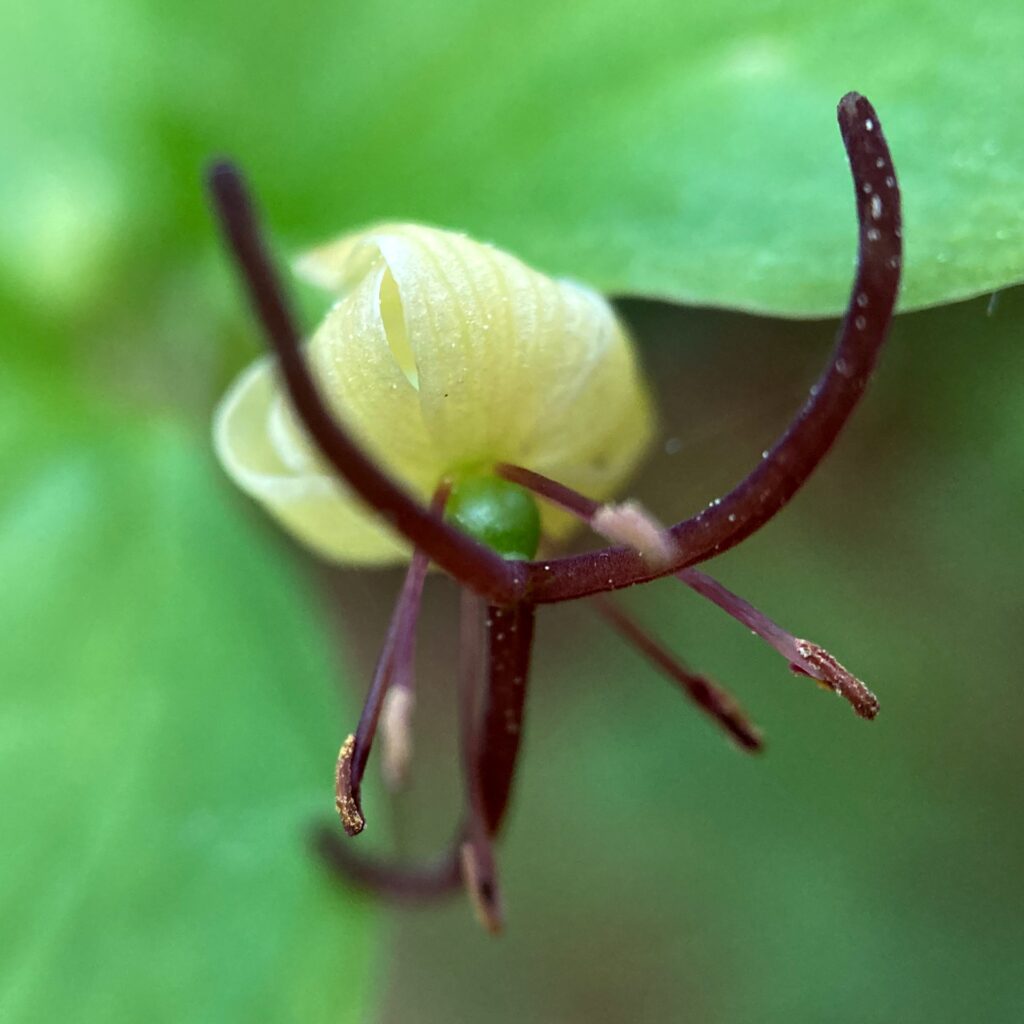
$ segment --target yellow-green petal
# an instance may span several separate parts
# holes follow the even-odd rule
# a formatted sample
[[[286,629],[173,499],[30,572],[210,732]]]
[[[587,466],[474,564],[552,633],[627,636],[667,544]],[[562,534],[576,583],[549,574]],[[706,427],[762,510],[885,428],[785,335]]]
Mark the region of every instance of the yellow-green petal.
[[[289,466],[274,442],[269,424],[276,403],[281,402],[281,392],[272,361],[265,357],[251,366],[240,376],[219,405],[214,424],[215,449],[221,462],[237,486],[258,501],[295,537],[327,559],[351,564],[380,565],[400,562],[408,558],[407,548],[356,501],[336,479],[316,466],[301,471]]]

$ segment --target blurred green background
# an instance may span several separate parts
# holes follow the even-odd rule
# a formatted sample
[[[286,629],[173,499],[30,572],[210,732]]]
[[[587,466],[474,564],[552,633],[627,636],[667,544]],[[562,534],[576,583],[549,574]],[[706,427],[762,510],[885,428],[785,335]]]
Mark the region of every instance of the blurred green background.
[[[177,1021],[1018,1021],[1024,1000],[1020,652],[1024,373],[1024,180],[1024,12],[1010,0],[950,3],[615,3],[304,4],[261,10],[236,2],[4,2],[0,129],[0,780],[8,825],[0,862],[0,1021]],[[693,665],[732,686],[768,736],[760,758],[738,753],[583,605],[545,609],[540,621],[524,766],[502,861],[509,927],[498,941],[479,932],[463,902],[399,914],[331,884],[305,851],[308,823],[331,818],[331,762],[358,709],[400,576],[327,570],[313,563],[228,485],[211,458],[207,425],[218,394],[260,346],[204,207],[199,173],[210,155],[229,152],[249,169],[284,255],[377,217],[414,217],[467,230],[621,296],[659,397],[663,434],[633,490],[664,518],[685,515],[734,483],[784,424],[824,361],[851,272],[855,223],[833,106],[852,87],[877,104],[899,167],[906,205],[907,261],[903,306],[874,389],[832,457],[786,513],[712,570],[778,620],[827,646],[878,690],[883,713],[864,724],[720,613],[667,581],[622,597]],[[453,587],[430,580],[422,632],[415,783],[393,808],[371,788],[366,846],[427,853],[444,839],[458,807],[452,685]]]

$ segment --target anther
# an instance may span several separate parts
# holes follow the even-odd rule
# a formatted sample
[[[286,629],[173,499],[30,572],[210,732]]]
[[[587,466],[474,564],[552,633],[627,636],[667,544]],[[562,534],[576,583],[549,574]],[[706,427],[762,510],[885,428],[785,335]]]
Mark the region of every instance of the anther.
[[[879,709],[878,699],[865,684],[851,673],[827,651],[818,645],[794,636],[744,599],[733,593],[716,580],[701,571],[691,568],[676,573],[678,579],[747,627],[764,640],[786,659],[795,673],[811,677],[847,700],[860,717],[874,719]]]
[[[365,821],[360,808],[358,800],[353,794],[352,779],[352,764],[356,741],[355,734],[350,734],[341,746],[336,764],[335,775],[335,805],[346,833],[351,836],[358,835],[365,828]]]

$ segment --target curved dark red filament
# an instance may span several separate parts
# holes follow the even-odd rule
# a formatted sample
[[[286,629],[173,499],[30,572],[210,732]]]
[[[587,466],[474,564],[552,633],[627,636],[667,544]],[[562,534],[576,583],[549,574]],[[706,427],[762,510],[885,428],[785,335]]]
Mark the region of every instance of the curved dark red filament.
[[[610,599],[599,595],[592,599],[597,610],[615,630],[679,685],[685,695],[728,733],[743,750],[758,752],[764,749],[760,731],[747,717],[736,701],[728,692],[705,677],[690,670],[672,653]]]
[[[356,886],[393,900],[415,902],[432,900],[452,893],[460,887],[462,878],[460,853],[463,841],[463,831],[461,825],[452,844],[436,862],[421,865],[395,860],[380,860],[353,852],[352,845],[334,830],[326,827],[318,827],[312,832],[311,847],[328,868]]]
[[[374,740],[382,709],[397,666],[408,663],[415,648],[415,632],[429,558],[422,550],[416,549],[413,553],[363,707],[355,734],[347,739],[341,750],[336,771],[336,805],[344,827],[349,835],[358,835],[366,825],[360,795],[362,780]],[[446,481],[436,491],[430,507],[430,515],[441,518],[450,490],[450,486]]]
[[[832,360],[785,433],[741,484],[697,515],[670,528],[680,553],[673,564],[653,570],[633,551],[623,546],[546,562],[511,563],[434,518],[402,488],[372,463],[331,415],[305,365],[296,328],[261,237],[252,205],[239,171],[227,162],[216,165],[208,176],[212,200],[268,338],[277,353],[292,403],[325,457],[365,501],[442,568],[496,605],[513,605],[526,598],[533,604],[570,600],[598,592],[618,589],[675,572],[729,549],[765,524],[791,499],[827,453],[859,401],[886,338],[899,287],[902,255],[900,199],[892,160],[873,107],[864,97],[850,92],[838,105],[838,119],[853,178],[859,227],[858,270]]]
[[[653,572],[633,550],[620,547],[528,566],[527,587],[531,600],[541,603],[571,599],[667,575],[730,549],[769,521],[801,487],[832,446],[862,396],[888,332],[900,282],[902,258],[901,205],[894,167],[875,110],[865,98],[852,92],[841,100],[837,114],[853,177],[859,228],[858,268],[832,360],[813,388],[807,401],[781,437],[752,472],[731,491],[698,514],[669,528],[681,554],[673,564]]]

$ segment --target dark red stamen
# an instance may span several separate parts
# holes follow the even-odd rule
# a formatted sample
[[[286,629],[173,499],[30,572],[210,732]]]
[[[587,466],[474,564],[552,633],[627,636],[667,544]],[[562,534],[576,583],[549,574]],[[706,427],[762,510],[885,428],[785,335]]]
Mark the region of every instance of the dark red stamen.
[[[555,480],[527,468],[507,463],[499,463],[494,468],[495,474],[511,482],[517,483],[547,501],[562,508],[588,524],[602,508],[602,503],[590,498]]]
[[[316,830],[313,838],[314,848],[328,868],[349,883],[390,899],[402,901],[425,900],[446,895],[463,884],[480,921],[489,931],[496,932],[501,928],[501,908],[496,865],[490,835],[485,823],[478,766],[481,737],[477,711],[477,697],[484,677],[486,644],[483,634],[485,607],[482,601],[470,591],[462,590],[460,603],[458,685],[460,743],[463,772],[465,810],[463,822],[457,830],[451,846],[435,863],[423,865],[378,860],[353,854],[334,832],[321,828]]]
[[[314,847],[327,867],[349,883],[394,900],[413,901],[444,896],[462,884],[466,889],[479,920],[492,934],[500,930],[502,921],[501,900],[491,833],[485,817],[482,781],[480,766],[485,733],[477,705],[486,667],[485,604],[470,591],[462,590],[460,604],[458,685],[460,742],[466,813],[449,850],[433,864],[419,865],[357,856],[330,830],[318,828],[314,834]]]
[[[417,548],[413,553],[363,707],[355,734],[348,737],[340,750],[335,773],[336,807],[346,832],[354,837],[366,827],[360,797],[361,784],[379,722],[381,712],[397,667],[403,666],[407,676],[415,648],[415,633],[429,559],[425,552]],[[440,518],[451,487],[446,481],[436,490],[430,509],[431,515]],[[407,677],[404,685],[410,685]]]
[[[722,726],[741,747],[752,752],[759,752],[763,747],[760,731],[750,721],[731,695],[705,677],[691,671],[673,654],[609,598],[595,595],[591,604],[616,630],[668,676],[676,681],[691,700]]]
[[[854,676],[827,651],[816,644],[794,636],[746,601],[703,572],[691,567],[676,574],[680,580],[746,626],[768,643],[788,661],[792,671],[815,679],[848,701],[859,716],[869,719],[874,718],[879,710],[878,699],[864,683]]]
[[[412,609],[404,628],[397,635],[394,648],[391,679],[381,712],[381,738],[384,744],[383,772],[389,788],[396,789],[403,783],[411,748],[411,715],[415,700],[415,662],[417,625],[426,573],[426,562],[417,576],[416,584],[418,591],[411,601]],[[431,512],[438,517],[442,517],[453,485],[446,478],[436,490],[431,505]],[[418,549],[415,555],[423,555]]]

